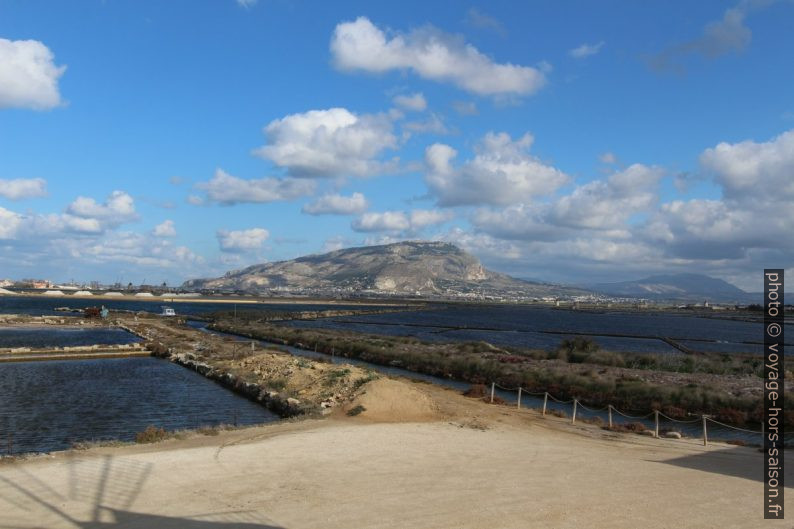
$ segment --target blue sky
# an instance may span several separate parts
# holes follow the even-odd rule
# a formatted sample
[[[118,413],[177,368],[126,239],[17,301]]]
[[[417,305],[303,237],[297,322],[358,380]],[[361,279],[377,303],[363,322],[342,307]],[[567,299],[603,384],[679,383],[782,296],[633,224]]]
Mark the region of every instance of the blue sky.
[[[793,1],[686,2],[410,2],[406,3],[253,1],[107,2],[0,2],[0,277],[175,283],[249,265],[338,248],[408,239],[448,240],[473,252],[489,267],[518,276],[570,283],[622,280],[660,272],[704,272],[758,291],[763,267],[791,267],[794,250],[794,70]]]

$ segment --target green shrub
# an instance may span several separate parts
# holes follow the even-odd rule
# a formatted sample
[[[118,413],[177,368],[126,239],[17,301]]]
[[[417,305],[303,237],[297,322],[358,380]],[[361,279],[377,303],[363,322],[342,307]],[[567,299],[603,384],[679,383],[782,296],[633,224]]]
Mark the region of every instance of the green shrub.
[[[365,377],[360,378],[356,379],[353,383],[353,388],[357,390],[362,386],[369,382],[379,378],[379,375],[374,371],[368,370]]]
[[[356,405],[356,406],[347,411],[347,415],[350,416],[355,416],[360,414],[365,411],[367,411],[365,407],[361,405]]]
[[[287,387],[288,383],[288,379],[285,377],[279,377],[270,379],[265,383],[268,387],[276,391],[282,391]]]

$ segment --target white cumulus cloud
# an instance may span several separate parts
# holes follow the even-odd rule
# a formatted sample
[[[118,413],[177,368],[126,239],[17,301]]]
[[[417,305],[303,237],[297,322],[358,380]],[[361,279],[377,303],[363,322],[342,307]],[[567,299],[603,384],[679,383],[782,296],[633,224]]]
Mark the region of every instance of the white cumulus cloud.
[[[19,214],[1,207],[0,208],[0,240],[11,239],[15,239],[24,218]]]
[[[5,247],[13,257],[13,261],[7,262],[2,266],[16,267],[21,274],[28,266],[41,266],[59,275],[66,269],[94,270],[105,265],[110,273],[118,273],[119,264],[128,264],[137,267],[148,267],[160,271],[195,276],[204,260],[185,246],[176,246],[167,238],[157,236],[153,233],[137,233],[115,229],[121,222],[106,218],[79,216],[70,213],[52,214],[31,213],[21,214],[0,208],[0,237]],[[96,208],[88,208],[80,214],[97,213]],[[0,263],[7,260],[0,254]]]
[[[263,228],[253,228],[244,230],[218,230],[216,234],[221,250],[228,252],[242,252],[260,249],[270,235],[269,231]]]
[[[665,172],[661,168],[635,164],[622,171],[616,172],[607,178],[592,181],[577,187],[571,192],[544,203],[521,203],[502,208],[479,208],[472,217],[472,222],[480,231],[501,239],[551,242],[580,237],[586,230],[593,237],[616,239],[626,239],[631,237],[631,227],[628,223],[633,215],[639,213],[653,213],[658,202],[658,185]]]
[[[759,252],[775,256],[774,261],[784,261],[794,259],[794,181],[791,176],[794,169],[794,130],[790,130],[766,142],[744,141],[736,143],[723,142],[704,151],[700,157],[701,165],[721,188],[723,197],[716,199],[700,199],[676,200],[663,204],[649,222],[644,233],[651,240],[664,246],[670,255],[682,258],[699,259],[748,259]]]
[[[63,242],[65,248],[73,257],[86,261],[98,263],[125,263],[140,267],[146,267],[156,269],[171,269],[176,268],[187,270],[204,262],[203,257],[195,254],[187,246],[174,246],[170,241],[138,233],[121,231],[97,240],[70,239]]]
[[[338,69],[348,71],[359,70],[378,73],[394,70],[411,70],[421,77],[440,82],[450,82],[470,92],[482,95],[530,95],[538,91],[546,82],[545,75],[536,68],[506,63],[497,63],[458,36],[448,34],[428,25],[405,34],[395,34],[390,38],[366,17],[359,17],[354,21],[341,23],[336,26],[330,45],[334,63]]]
[[[367,176],[381,172],[390,166],[377,159],[384,150],[397,148],[398,143],[393,131],[392,119],[387,115],[357,115],[344,108],[332,108],[324,110],[312,110],[304,113],[294,114],[273,121],[264,128],[267,144],[255,150],[255,154],[271,161],[275,164],[286,169],[291,176],[301,177]]]
[[[215,171],[212,180],[196,184],[197,188],[205,191],[209,200],[223,204],[230,205],[240,203],[264,203],[291,200],[311,194],[314,190],[315,186],[313,182],[305,180],[290,178],[278,178],[244,179],[231,175],[220,168]],[[203,202],[199,196],[191,195],[187,200],[194,205],[201,205]]]
[[[533,138],[529,133],[514,141],[507,133],[487,133],[475,150],[476,156],[456,168],[452,163],[458,152],[446,144],[433,144],[425,150],[425,162],[427,169],[425,180],[441,206],[475,205],[482,204],[505,205],[531,201],[535,197],[550,194],[569,181],[569,177],[558,169],[544,163],[528,152],[533,142]]]
[[[409,217],[411,228],[414,230],[419,230],[425,227],[438,224],[441,224],[450,220],[455,216],[451,211],[429,210],[418,209],[416,210],[412,210]]]
[[[410,229],[410,222],[405,212],[399,211],[388,211],[384,212],[371,212],[363,214],[360,218],[354,220],[351,226],[355,231],[365,232],[388,231],[402,231]]]
[[[783,198],[794,199],[794,129],[785,132],[770,141],[758,143],[750,140],[733,144],[722,142],[712,148],[707,149],[700,155],[700,162],[702,166],[713,173],[717,182],[722,186],[727,197],[746,199],[752,197],[778,200]]]
[[[11,40],[0,38],[0,108],[27,108],[37,110],[51,109],[61,104],[58,81],[67,66],[55,66],[53,53],[47,46],[37,40]]]
[[[174,237],[177,235],[174,223],[172,220],[168,219],[157,225],[153,230],[153,234],[158,237]]]
[[[135,216],[134,200],[130,195],[122,191],[114,191],[103,204],[97,203],[95,199],[89,197],[79,196],[68,206],[67,211],[72,214],[81,217],[86,217],[107,218],[111,217],[118,218],[130,218]]]
[[[47,196],[46,181],[41,178],[35,178],[33,179],[9,179],[11,180],[0,179],[0,197],[15,200]]]
[[[77,231],[97,232],[129,222],[137,220],[138,216],[136,212],[133,198],[125,192],[117,190],[112,192],[104,203],[98,203],[94,198],[79,196],[67,207],[66,212],[62,217],[62,221],[69,227]]]
[[[370,212],[362,215],[351,224],[352,230],[360,232],[416,232],[426,227],[443,223],[451,219],[454,215],[449,211],[427,210],[414,210],[407,213],[403,211]]]
[[[622,171],[611,175],[606,181],[597,180],[576,188],[572,194],[560,198],[553,206],[550,220],[559,225],[577,228],[606,229],[621,229],[632,214],[648,211],[655,205],[657,198],[657,184],[665,172],[659,167],[650,167],[640,164],[635,164]]]
[[[303,206],[302,211],[312,215],[322,215],[326,214],[341,215],[350,215],[363,213],[368,207],[368,202],[362,193],[356,192],[349,197],[337,194],[333,194],[325,195],[308,204]]]

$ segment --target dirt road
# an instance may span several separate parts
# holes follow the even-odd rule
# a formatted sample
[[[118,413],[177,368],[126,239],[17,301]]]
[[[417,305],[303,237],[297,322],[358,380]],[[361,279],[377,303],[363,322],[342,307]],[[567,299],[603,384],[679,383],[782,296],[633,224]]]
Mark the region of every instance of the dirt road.
[[[541,418],[535,412],[485,404],[434,386],[382,379],[371,383],[357,402],[367,410],[352,418],[340,410],[329,419],[285,423],[151,445],[95,449],[0,465],[0,528],[279,528],[295,529],[422,528],[633,528],[792,528],[792,523],[762,520],[761,458],[757,450],[723,445],[701,446],[697,440],[663,440],[609,432],[587,425],[573,427],[557,417]]]

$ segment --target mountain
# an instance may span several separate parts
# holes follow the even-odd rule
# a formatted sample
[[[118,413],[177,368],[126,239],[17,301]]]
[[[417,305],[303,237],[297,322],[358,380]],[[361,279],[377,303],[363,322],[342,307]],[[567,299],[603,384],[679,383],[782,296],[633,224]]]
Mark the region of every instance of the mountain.
[[[543,283],[524,281],[485,269],[476,258],[451,244],[439,242],[402,242],[393,244],[343,249],[324,254],[309,255],[292,260],[253,265],[242,270],[229,272],[220,278],[188,280],[182,288],[223,291],[239,291],[264,294],[286,293],[316,295],[397,295],[476,298],[486,296],[510,299],[541,297],[560,297],[587,294],[584,290]]]
[[[653,276],[634,281],[595,284],[589,286],[594,290],[608,295],[659,300],[703,301],[707,300],[713,302],[736,302],[740,303],[756,301],[754,296],[723,280],[700,274],[683,273],[679,274]]]

